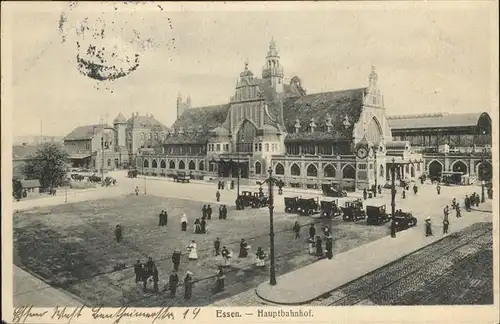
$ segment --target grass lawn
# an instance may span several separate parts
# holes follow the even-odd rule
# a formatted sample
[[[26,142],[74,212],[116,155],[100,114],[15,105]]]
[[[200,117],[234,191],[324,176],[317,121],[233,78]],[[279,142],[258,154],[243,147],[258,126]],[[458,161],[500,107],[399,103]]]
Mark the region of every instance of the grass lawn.
[[[194,219],[201,216],[201,203],[195,201],[161,197],[128,195],[123,197],[31,209],[15,214],[13,219],[14,235],[14,263],[24,269],[36,274],[49,283],[67,290],[85,300],[88,306],[112,306],[206,305],[217,299],[224,298],[254,287],[268,279],[268,267],[258,270],[254,265],[254,252],[259,245],[269,252],[269,218],[267,209],[249,209],[237,211],[230,207],[227,220],[218,220],[218,206],[212,206],[214,212],[206,234],[193,234]],[[315,261],[317,257],[309,256],[306,240],[308,231],[307,226],[302,228],[301,239],[295,240],[292,226],[297,219],[302,226],[315,221],[318,234],[322,225],[331,225],[334,238],[334,253],[339,253],[389,234],[387,226],[378,227],[362,224],[345,223],[340,220],[315,220],[277,211],[275,215],[275,243],[277,275],[282,274]],[[143,293],[141,284],[135,284],[133,265],[138,258],[143,262],[151,255],[159,270],[160,288],[167,283],[169,273],[173,267],[170,258],[175,247],[183,251],[179,275],[182,279],[186,270],[193,271],[196,282],[190,302],[182,301],[183,287],[179,289],[177,298],[173,300],[166,294]],[[226,276],[226,291],[213,296],[211,292],[217,267],[222,261],[214,255],[213,242],[217,236],[233,253],[235,258]],[[237,259],[240,238],[245,238],[252,248],[248,259]],[[188,261],[186,247],[193,238],[197,242],[199,259],[195,261]],[[163,208],[169,212],[168,227],[158,227],[158,214]],[[118,244],[114,239],[114,228],[118,223],[124,227],[124,241]],[[188,217],[188,232],[180,232],[180,216],[184,212]],[[113,268],[119,263],[126,264],[126,269],[117,271]]]

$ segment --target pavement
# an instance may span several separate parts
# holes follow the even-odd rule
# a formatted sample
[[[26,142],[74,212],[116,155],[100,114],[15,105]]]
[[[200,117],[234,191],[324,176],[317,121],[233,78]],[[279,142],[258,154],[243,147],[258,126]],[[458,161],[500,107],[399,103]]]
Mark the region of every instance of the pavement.
[[[48,307],[54,305],[74,307],[82,306],[84,303],[75,296],[68,293],[68,292],[57,289],[47,284],[35,276],[14,265],[13,268],[14,279],[13,292],[13,301],[14,307],[29,305],[37,305],[37,307]]]
[[[323,259],[312,264],[288,273],[277,278],[277,284],[273,287],[267,282],[258,286],[255,293],[262,299],[273,304],[288,305],[296,305],[305,304],[323,295],[398,259],[414,252],[443,238],[441,223],[433,222],[433,236],[427,238],[424,234],[424,224],[420,224],[413,228],[398,233],[395,239],[388,236],[334,256],[331,260]],[[461,218],[450,217],[450,233],[460,231],[477,222],[492,221],[492,215],[488,211],[492,209],[492,201],[490,200],[479,206],[487,212],[474,211],[469,213],[464,212]]]

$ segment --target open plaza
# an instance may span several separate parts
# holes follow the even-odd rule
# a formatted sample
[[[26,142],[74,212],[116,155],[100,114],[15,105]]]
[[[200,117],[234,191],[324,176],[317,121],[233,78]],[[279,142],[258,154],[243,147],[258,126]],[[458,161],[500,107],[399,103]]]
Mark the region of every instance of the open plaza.
[[[217,184],[199,182],[177,183],[165,178],[126,178],[126,171],[117,171],[115,177],[119,180],[116,187],[97,188],[68,197],[54,196],[18,202],[14,206],[14,263],[18,267],[89,306],[116,306],[205,305],[219,303],[238,295],[261,290],[275,297],[263,287],[269,279],[269,260],[264,268],[257,267],[254,256],[256,249],[261,246],[269,255],[269,212],[267,208],[235,210],[236,189],[221,191],[220,203],[216,201]],[[346,222],[338,217],[332,219],[284,213],[284,197],[297,196],[325,199],[319,191],[285,188],[283,195],[275,195],[274,229],[276,270],[278,278],[277,290],[282,289],[279,284],[294,285],[296,293],[311,286],[298,274],[296,279],[285,279],[310,266],[324,267],[307,273],[308,280],[321,282],[326,270],[338,278],[348,277],[348,273],[357,273],[349,266],[337,264],[321,266],[321,262],[333,261],[349,252],[364,249],[365,258],[376,252],[382,255],[387,252],[376,247],[372,252],[369,244],[387,244],[382,240],[393,240],[398,245],[409,245],[407,235],[425,237],[424,220],[431,216],[436,239],[442,238],[442,208],[455,197],[461,203],[465,194],[480,193],[481,188],[474,185],[442,187],[441,195],[437,196],[435,185],[425,182],[417,194],[409,193],[406,199],[396,198],[397,208],[412,212],[419,222],[417,226],[400,233],[394,240],[390,238],[389,223],[378,226],[367,225],[366,221]],[[179,296],[173,299],[165,289],[173,266],[171,257],[176,248],[182,252],[179,271],[180,277],[187,271],[193,272],[194,283],[192,299],[185,301],[182,295],[183,287],[179,288]],[[319,233],[325,225],[332,229],[334,259],[324,260],[308,253],[308,227],[313,223]],[[151,256],[159,271],[159,293],[154,293],[150,284],[144,293],[141,282],[136,284],[133,266],[137,259],[144,263]],[[478,210],[464,212],[461,220],[450,214],[451,233],[480,222],[491,222],[491,201],[487,200]],[[215,295],[213,291],[218,266],[224,264],[224,260],[215,254],[213,242],[217,237],[234,255],[231,266],[225,268],[225,290]],[[208,222],[206,234],[194,234],[193,223],[196,218],[201,218],[201,208],[209,203],[215,211]],[[390,189],[384,189],[381,195],[364,201],[364,205],[390,205]],[[238,258],[239,243],[244,238],[251,247],[248,258]],[[193,239],[198,245],[198,260],[189,260],[187,247]],[[162,209],[168,212],[168,226],[158,226],[158,215]],[[228,218],[221,220],[218,216],[218,204],[228,204]],[[114,230],[117,223],[123,227],[123,241],[115,242]],[[347,197],[339,198],[339,204],[359,197],[360,193],[350,193]],[[188,217],[188,227],[186,232],[181,231],[181,214]],[[301,225],[300,238],[296,239],[292,228],[296,221]],[[241,190],[258,191],[256,186],[242,186]],[[24,301],[30,293],[28,288],[20,297]],[[52,300],[46,299],[42,302],[52,306]],[[139,196],[133,192],[139,186]],[[252,296],[252,300],[259,300],[259,296]],[[22,284],[15,280],[14,286]]]

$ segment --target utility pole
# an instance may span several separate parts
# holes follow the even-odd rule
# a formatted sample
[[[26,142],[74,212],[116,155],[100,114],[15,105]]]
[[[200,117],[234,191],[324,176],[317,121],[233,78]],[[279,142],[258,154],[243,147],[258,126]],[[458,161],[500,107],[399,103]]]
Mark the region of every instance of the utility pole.
[[[105,184],[104,181],[104,165],[105,161],[104,152],[104,120],[105,119],[101,118],[101,151],[102,155],[101,170],[101,186],[105,187],[104,186]]]

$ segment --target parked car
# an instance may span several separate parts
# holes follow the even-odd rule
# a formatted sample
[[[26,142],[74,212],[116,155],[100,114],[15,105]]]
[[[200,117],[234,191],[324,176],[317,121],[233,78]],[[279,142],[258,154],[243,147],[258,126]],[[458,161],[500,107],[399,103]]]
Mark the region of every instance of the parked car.
[[[347,196],[347,192],[344,190],[343,190],[336,185],[332,184],[322,184],[322,190],[324,195],[328,197],[345,197]]]
[[[345,202],[345,206],[341,207],[342,213],[342,217],[344,221],[355,221],[366,218],[366,214],[364,209],[363,208],[363,202],[359,199],[355,199],[357,200],[349,201]]]
[[[179,171],[174,177],[174,182],[190,183],[190,175],[185,172],[181,171]]]
[[[302,215],[312,215],[312,214],[320,212],[320,206],[317,200],[313,198],[299,198],[297,201],[298,208],[298,212]]]
[[[338,205],[338,200],[335,200],[331,201],[321,201],[320,205],[321,211],[321,216],[334,217],[339,216],[343,213],[342,212]]]
[[[128,173],[128,178],[136,178],[138,174],[138,170],[134,169],[133,170],[129,170]]]
[[[298,201],[299,197],[284,197],[285,209],[285,213],[296,213],[298,210]]]
[[[386,212],[386,205],[382,205],[378,206],[366,206],[367,225],[381,225],[390,221],[390,218]]]
[[[394,216],[395,219],[396,231],[401,231],[417,225],[417,218],[413,217],[414,216],[410,213],[406,212],[402,212],[400,209],[395,212]]]
[[[269,204],[269,199],[268,197],[264,195],[264,196],[258,192],[242,191],[239,197],[241,204],[245,207],[259,208],[268,206]]]

